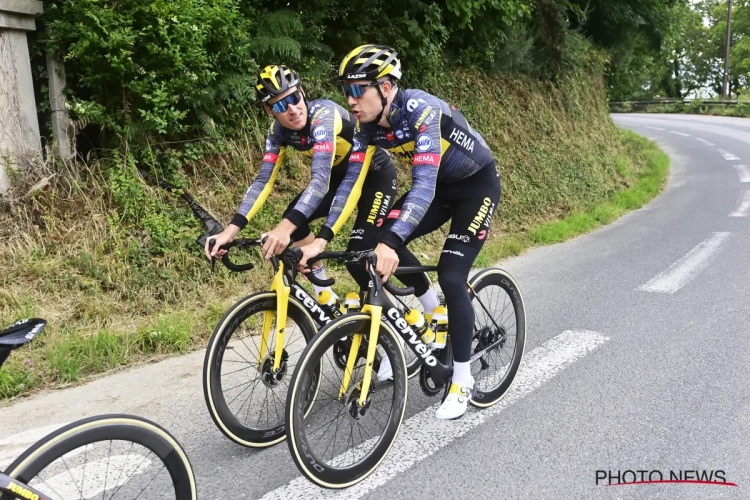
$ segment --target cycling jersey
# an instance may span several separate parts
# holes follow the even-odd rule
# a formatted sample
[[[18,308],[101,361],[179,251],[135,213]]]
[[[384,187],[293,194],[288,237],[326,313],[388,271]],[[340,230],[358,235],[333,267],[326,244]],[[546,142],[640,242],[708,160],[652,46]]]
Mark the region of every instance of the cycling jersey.
[[[286,213],[285,217],[298,227],[304,226],[329,190],[332,175],[343,178],[346,171],[352,144],[355,120],[346,109],[329,100],[319,99],[307,103],[308,119],[304,128],[298,131],[285,128],[276,120],[272,123],[267,136],[263,162],[257,177],[247,190],[238,210],[231,222],[243,229],[249,220],[261,209],[272,189],[288,146],[312,158],[310,183],[297,200],[293,208]],[[337,228],[343,225],[357,203],[367,170],[362,168],[362,175],[354,179],[353,186],[343,204],[347,210],[338,211],[338,218],[333,221]],[[385,150],[378,148],[374,155],[372,171],[379,171],[391,162]]]
[[[375,147],[379,146],[412,163],[412,187],[405,199],[397,220],[382,237],[383,242],[395,248],[405,241],[422,219],[435,194],[436,183],[451,183],[467,178],[487,167],[494,168],[494,159],[488,146],[480,134],[469,125],[464,117],[455,107],[422,90],[407,89],[397,91],[387,118],[391,128],[385,128],[380,125],[356,122],[352,151],[347,172],[335,199],[328,218],[317,236],[329,240],[335,235],[334,225],[340,215],[359,176],[368,169]]]

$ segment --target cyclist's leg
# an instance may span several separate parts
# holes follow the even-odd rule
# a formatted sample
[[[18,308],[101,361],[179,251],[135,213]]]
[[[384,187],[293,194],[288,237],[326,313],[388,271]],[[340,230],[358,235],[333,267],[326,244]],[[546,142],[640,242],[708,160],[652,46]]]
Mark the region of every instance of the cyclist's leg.
[[[375,248],[378,241],[378,236],[395,201],[397,193],[395,167],[391,161],[378,171],[370,171],[364,181],[357,208],[357,214],[347,247],[347,251],[361,251]],[[361,263],[348,263],[346,267],[363,292],[368,290],[369,274]]]
[[[308,218],[306,222],[303,226],[299,226],[291,235],[291,239],[295,246],[303,246],[310,243],[315,239],[315,235],[312,231],[309,225],[311,222],[320,218],[326,217],[330,210],[331,205],[337,189],[343,179],[341,176],[332,176],[329,183],[329,189],[314,212]],[[320,261],[312,264],[312,271],[319,279],[326,279],[325,270],[323,265]],[[290,203],[287,207],[282,217],[285,217],[294,208],[303,193],[299,193]],[[313,285],[316,297],[321,291],[326,290],[333,294],[331,287],[322,287]]]
[[[450,340],[454,359],[454,371],[450,392],[436,414],[438,418],[458,418],[467,410],[469,390],[474,386],[469,364],[474,324],[474,313],[466,284],[470,270],[485,241],[491,225],[492,214],[496,208],[501,195],[500,181],[494,166],[489,166],[473,176],[450,185],[448,196],[455,211],[451,223],[449,236],[444,245],[438,265],[438,280],[445,296],[449,319]]]
[[[396,251],[399,258],[399,266],[422,266],[421,261],[406,247],[409,243],[417,238],[430,233],[444,225],[452,216],[451,208],[444,206],[436,190],[435,195],[423,218],[404,244]],[[415,291],[414,295],[419,299],[426,313],[431,312],[439,303],[437,294],[430,286],[429,280],[425,274],[405,274],[396,278],[407,286],[414,287]],[[383,226],[383,230],[387,230],[393,225],[400,214],[406,195],[397,200],[389,214],[386,222]]]

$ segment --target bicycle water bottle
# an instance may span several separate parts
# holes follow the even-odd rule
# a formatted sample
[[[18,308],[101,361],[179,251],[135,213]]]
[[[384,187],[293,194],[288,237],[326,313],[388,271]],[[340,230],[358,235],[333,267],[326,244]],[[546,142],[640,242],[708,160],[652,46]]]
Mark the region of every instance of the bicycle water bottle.
[[[334,309],[338,309],[343,315],[346,311],[337,296],[331,292],[327,290],[322,290],[318,296],[318,301],[319,303],[330,307]]]
[[[445,347],[447,342],[448,328],[448,318],[446,306],[440,305],[432,311],[432,328],[435,333],[435,340],[431,343],[431,347],[435,349],[441,349]]]
[[[405,319],[408,324],[413,327],[416,333],[424,343],[429,344],[435,341],[435,334],[426,321],[423,315],[417,309],[412,309],[405,315]]]
[[[346,312],[359,311],[361,306],[360,302],[359,295],[353,292],[348,292],[345,299],[344,305]]]

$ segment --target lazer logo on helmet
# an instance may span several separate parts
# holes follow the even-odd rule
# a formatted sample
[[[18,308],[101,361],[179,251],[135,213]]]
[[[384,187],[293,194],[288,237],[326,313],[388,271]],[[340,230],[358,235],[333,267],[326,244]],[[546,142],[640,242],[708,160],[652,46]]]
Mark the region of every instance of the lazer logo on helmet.
[[[423,358],[425,363],[430,366],[436,366],[437,362],[436,358],[431,353],[429,349],[419,338],[404,319],[399,316],[399,310],[392,308],[387,311],[387,316],[392,320],[394,325],[409,343],[413,345],[415,352]]]
[[[347,74],[346,78],[351,79],[357,79],[364,78],[366,77],[366,73],[358,73],[354,74]]]

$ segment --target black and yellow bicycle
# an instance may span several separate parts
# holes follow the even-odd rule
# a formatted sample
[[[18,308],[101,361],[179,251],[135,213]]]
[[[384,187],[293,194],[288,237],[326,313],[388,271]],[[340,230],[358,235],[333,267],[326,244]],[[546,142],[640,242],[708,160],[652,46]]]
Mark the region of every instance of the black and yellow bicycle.
[[[295,464],[308,479],[325,488],[345,488],[360,482],[375,470],[387,455],[400,429],[406,406],[408,378],[405,351],[413,353],[420,360],[419,381],[424,394],[433,396],[447,391],[452,374],[450,342],[443,349],[433,350],[425,344],[413,325],[422,324],[418,314],[397,305],[384,293],[384,289],[397,297],[413,293],[413,289],[396,287],[387,280],[384,285],[374,271],[376,264],[374,252],[329,252],[309,260],[330,258],[345,262],[357,262],[367,265],[370,276],[370,287],[362,309],[342,315],[327,324],[313,337],[300,356],[290,382],[286,403],[286,431],[288,445]],[[508,392],[518,372],[525,348],[526,334],[526,314],[521,292],[515,280],[501,268],[487,268],[472,276],[467,283],[475,315],[472,343],[471,369],[475,382],[475,395],[471,401],[472,406],[482,408],[494,405]],[[377,376],[379,365],[385,356],[391,364],[392,377],[381,382]],[[437,271],[435,266],[419,267],[399,267],[393,274]],[[346,346],[344,371],[339,368],[342,342]],[[424,325],[419,331],[424,334]]]

